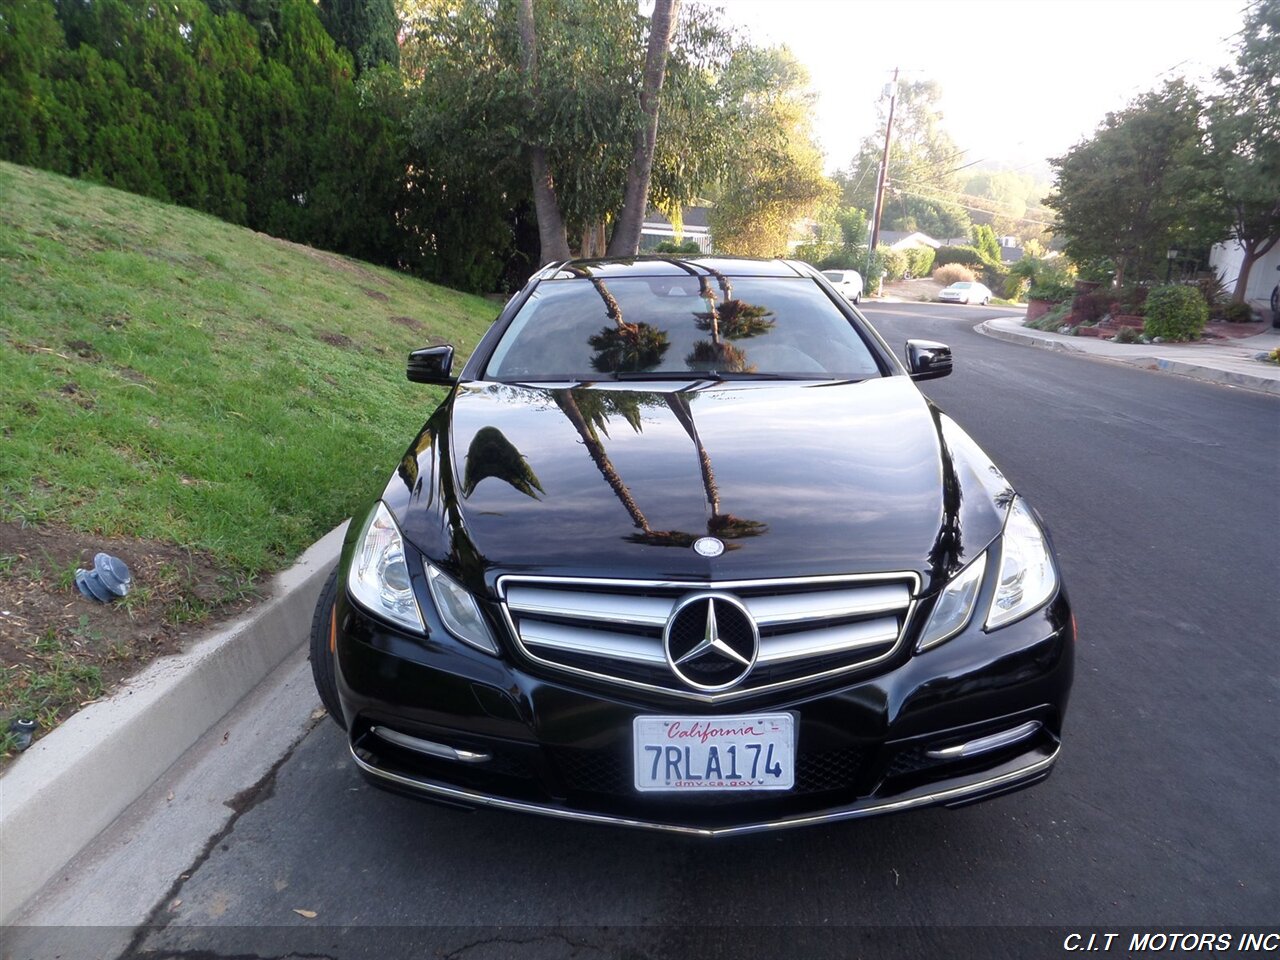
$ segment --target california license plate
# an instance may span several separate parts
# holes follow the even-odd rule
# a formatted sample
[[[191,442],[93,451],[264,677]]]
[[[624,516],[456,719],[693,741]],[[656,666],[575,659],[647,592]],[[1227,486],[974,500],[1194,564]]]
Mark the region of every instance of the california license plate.
[[[714,717],[683,717],[641,716],[634,718],[634,784],[642,792],[662,791],[675,792],[762,790],[788,790],[794,785],[794,716],[785,713]]]

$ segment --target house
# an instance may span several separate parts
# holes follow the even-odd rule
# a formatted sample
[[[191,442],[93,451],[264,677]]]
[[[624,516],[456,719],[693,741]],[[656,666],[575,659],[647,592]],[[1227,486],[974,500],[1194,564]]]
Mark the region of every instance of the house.
[[[924,246],[929,246],[935,250],[944,245],[944,241],[937,240],[928,235],[918,231],[910,232],[882,230],[878,238],[878,246],[895,250],[904,250]]]
[[[708,223],[709,205],[695,205],[683,207],[681,228],[678,230],[670,220],[658,211],[651,209],[647,212],[641,229],[640,252],[650,252],[663,242],[695,241],[702,253],[713,253],[713,248]]]

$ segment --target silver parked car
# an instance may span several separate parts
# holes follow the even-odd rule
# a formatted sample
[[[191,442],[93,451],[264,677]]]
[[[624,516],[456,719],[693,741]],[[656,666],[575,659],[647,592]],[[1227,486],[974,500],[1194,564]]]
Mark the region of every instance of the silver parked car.
[[[822,274],[844,298],[854,304],[859,304],[863,292],[863,280],[859,272],[855,270],[825,270]]]

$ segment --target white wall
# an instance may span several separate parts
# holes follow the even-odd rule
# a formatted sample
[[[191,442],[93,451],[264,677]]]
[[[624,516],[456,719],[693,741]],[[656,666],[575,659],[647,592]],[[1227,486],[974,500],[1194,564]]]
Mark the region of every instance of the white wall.
[[[1246,300],[1257,302],[1259,306],[1268,306],[1271,292],[1280,280],[1280,243],[1276,243],[1267,254],[1255,262],[1251,270],[1245,296]],[[1210,264],[1221,278],[1229,291],[1233,292],[1243,259],[1242,250],[1235,240],[1213,246],[1210,255]]]

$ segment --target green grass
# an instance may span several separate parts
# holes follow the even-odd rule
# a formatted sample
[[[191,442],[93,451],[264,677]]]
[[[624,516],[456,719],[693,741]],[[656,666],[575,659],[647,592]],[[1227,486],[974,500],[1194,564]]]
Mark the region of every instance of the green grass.
[[[1026,322],[1024,326],[1047,332],[1058,332],[1059,328],[1071,313],[1071,302],[1067,301],[1052,308],[1044,315],[1033,321]]]
[[[282,242],[190,210],[0,162],[0,520],[64,524],[86,533],[133,535],[207,551],[221,563],[249,574],[279,567],[379,490],[408,442],[441,396],[440,391],[405,382],[406,352],[437,338],[453,343],[464,358],[497,312],[494,304],[350,259]],[[68,571],[50,570],[62,582]]]

